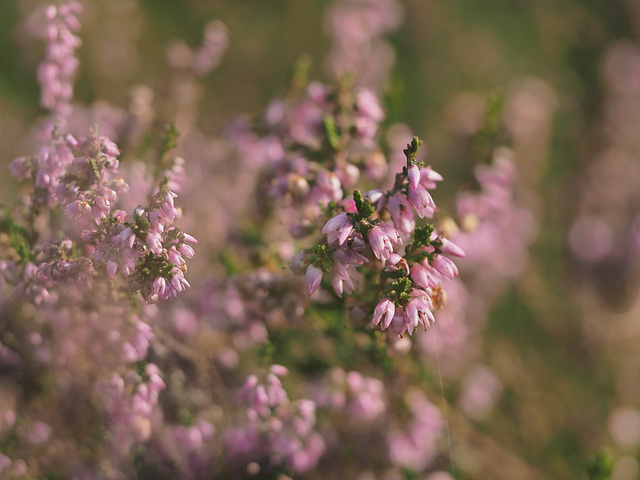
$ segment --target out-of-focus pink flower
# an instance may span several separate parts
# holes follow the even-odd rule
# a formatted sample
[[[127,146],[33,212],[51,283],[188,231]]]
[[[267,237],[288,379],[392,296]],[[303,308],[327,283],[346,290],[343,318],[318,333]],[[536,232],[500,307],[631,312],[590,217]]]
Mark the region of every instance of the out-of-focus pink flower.
[[[353,224],[347,213],[342,213],[333,217],[326,223],[322,229],[322,233],[327,235],[328,243],[333,244],[337,242],[338,245],[342,245],[353,231]]]
[[[321,269],[313,265],[309,265],[307,268],[305,278],[305,287],[309,296],[316,292],[320,285],[322,279],[323,273]]]

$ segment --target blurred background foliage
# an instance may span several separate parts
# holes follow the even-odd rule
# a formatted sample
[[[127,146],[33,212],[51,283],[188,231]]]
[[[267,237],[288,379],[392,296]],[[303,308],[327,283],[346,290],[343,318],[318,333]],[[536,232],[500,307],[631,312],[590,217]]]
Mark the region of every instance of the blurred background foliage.
[[[492,367],[505,387],[504,394],[489,419],[471,426],[450,418],[454,461],[460,463],[458,478],[530,478],[585,479],[590,459],[612,442],[606,418],[618,404],[635,404],[640,397],[640,367],[626,368],[638,346],[638,334],[607,341],[601,333],[616,329],[619,321],[637,325],[640,319],[628,318],[636,300],[638,286],[630,266],[605,272],[580,268],[568,253],[567,235],[578,206],[577,182],[599,145],[599,131],[607,94],[602,75],[603,56],[616,41],[637,42],[637,15],[630,0],[521,0],[451,1],[403,0],[405,24],[389,37],[397,56],[386,98],[390,122],[405,122],[426,142],[429,162],[446,177],[442,190],[450,200],[456,190],[472,187],[473,164],[484,161],[499,134],[490,135],[488,148],[477,144],[478,137],[466,132],[458,106],[463,105],[463,117],[482,118],[491,98],[507,98],[524,83],[533,81],[552,110],[547,144],[536,158],[521,158],[522,185],[541,224],[526,273],[493,304],[483,343],[483,362]],[[165,48],[178,38],[197,46],[205,23],[218,18],[229,28],[231,45],[219,68],[205,79],[198,124],[207,134],[219,133],[234,115],[261,111],[271,98],[285,94],[294,62],[307,53],[312,60],[311,78],[326,79],[323,63],[331,43],[323,27],[323,14],[331,2],[324,0],[119,0],[111,2],[85,0],[81,68],[76,97],[86,104],[100,99],[121,106],[130,87],[146,83],[159,92],[166,88]],[[44,2],[32,0],[2,0],[0,19],[0,139],[3,169],[12,158],[28,150],[29,124],[40,115],[35,70],[43,48],[24,33],[26,15]],[[6,172],[0,178],[3,199],[16,190]],[[460,386],[445,381],[445,392],[450,399]],[[473,462],[482,464],[479,476],[468,476]],[[615,453],[638,458],[638,448]],[[439,193],[445,211],[453,206]],[[618,473],[620,480],[639,478]],[[509,467],[520,473],[508,477]],[[520,461],[532,466],[522,471]]]

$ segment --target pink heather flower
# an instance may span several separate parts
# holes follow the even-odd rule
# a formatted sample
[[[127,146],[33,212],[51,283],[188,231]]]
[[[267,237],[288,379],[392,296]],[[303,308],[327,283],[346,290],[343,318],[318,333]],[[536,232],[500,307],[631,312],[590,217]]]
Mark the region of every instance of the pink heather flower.
[[[383,230],[385,234],[389,239],[392,244],[398,245],[402,245],[402,241],[400,236],[396,229],[392,226],[385,222],[381,222],[377,225]]]
[[[152,291],[151,295],[154,297],[159,297],[164,298],[164,294],[167,287],[167,283],[164,277],[157,277],[153,282],[152,287]]]
[[[397,229],[401,234],[408,235],[415,229],[415,217],[411,205],[403,194],[398,192],[391,196],[388,202],[388,207],[394,223]]]
[[[354,247],[358,248],[358,244],[355,240],[361,237],[355,237],[352,243],[352,249],[343,247],[335,251],[333,255],[334,264],[330,274],[330,279],[335,292],[341,298],[345,287],[348,293],[354,291],[355,286],[351,277],[353,273],[351,270],[354,265],[362,265],[368,262],[368,259],[353,249]]]
[[[38,69],[38,78],[41,88],[41,105],[46,108],[58,114],[68,114],[70,109],[69,102],[73,95],[73,85],[72,81],[79,63],[75,56],[75,51],[81,44],[81,39],[72,33],[80,29],[80,24],[74,14],[82,12],[82,6],[76,2],[69,2],[58,7],[50,6],[46,12],[46,18],[48,23],[46,31],[46,59],[40,65]]]
[[[349,242],[351,249],[352,252],[359,252],[363,251],[366,247],[366,243],[362,237],[361,235],[356,235]],[[368,262],[368,258],[366,261],[362,261],[365,263]]]
[[[384,222],[380,223],[369,230],[368,235],[369,243],[374,254],[379,259],[388,259],[393,252],[393,244],[397,245],[402,243],[399,234],[395,229]]]
[[[109,279],[113,279],[114,278],[117,271],[118,263],[112,260],[108,260],[107,263],[106,268]]]
[[[386,410],[386,406],[384,398],[384,384],[378,379],[363,376],[358,372],[352,371],[347,373],[346,382],[349,388],[349,393],[352,398],[347,407],[347,411],[350,416],[370,421],[379,416]]]
[[[411,165],[408,169],[408,177],[409,183],[411,187],[416,188],[420,183],[421,176],[420,169],[417,165]]]
[[[54,139],[51,144],[44,146],[40,151],[37,160],[36,186],[48,188],[52,190],[58,185],[60,176],[64,174],[65,170],[74,160],[73,154],[69,148],[63,143]]]
[[[418,263],[411,266],[411,279],[419,286],[423,288],[432,288],[436,287],[440,284],[435,276],[434,278],[434,274],[437,276],[436,270],[433,269],[426,260],[422,264]]]
[[[344,212],[333,217],[326,223],[322,229],[322,233],[327,235],[328,244],[338,243],[338,245],[342,245],[353,231],[353,226],[351,218]]]
[[[279,376],[284,376],[288,375],[288,369],[285,367],[281,365],[277,364],[273,364],[269,369],[271,373],[272,373]]]
[[[384,330],[389,327],[396,311],[396,307],[393,301],[387,298],[383,298],[377,305],[374,312],[371,322],[371,328],[381,323],[381,330]]]
[[[32,167],[29,158],[25,157],[18,157],[13,160],[9,163],[8,168],[11,174],[19,180],[24,180],[30,176]]]
[[[342,185],[349,187],[354,186],[358,181],[360,175],[360,171],[358,167],[351,163],[344,162],[339,164],[334,171],[335,174],[339,179]]]
[[[415,296],[409,301],[405,307],[405,320],[408,332],[412,335],[413,330],[417,325],[421,323],[426,331],[427,327],[427,324],[431,324],[435,322],[435,319],[431,310],[431,306],[426,293],[422,296]]]
[[[358,111],[361,115],[378,123],[384,119],[385,115],[384,111],[380,105],[378,98],[371,90],[362,88],[357,95],[357,103]]]
[[[387,445],[390,459],[394,465],[404,467],[419,473],[429,466],[438,451],[437,445],[444,427],[444,421],[441,413],[427,398],[423,393],[417,390],[410,390],[405,398],[405,403],[414,415],[405,431],[392,430],[387,437]]]
[[[379,124],[375,121],[370,118],[366,117],[359,117],[355,119],[356,129],[363,143],[368,147],[373,147],[374,143],[373,137],[374,137],[378,129]]]
[[[336,262],[330,273],[330,280],[335,293],[341,298],[346,286],[347,293],[352,293],[355,289],[355,285],[354,285],[349,272],[351,266],[348,264],[343,264],[339,262]]]
[[[12,461],[8,457],[1,453],[0,454],[0,473],[1,473],[6,470],[6,469],[12,465]]]
[[[436,181],[442,181],[443,177],[438,173],[433,170],[428,166],[421,169],[420,183],[424,188],[428,190],[436,188]]]
[[[384,192],[380,189],[373,189],[364,193],[363,198],[365,199],[369,199],[372,205],[377,211],[379,211],[384,207],[386,198]]]
[[[322,279],[323,273],[321,269],[313,265],[309,265],[307,268],[305,278],[305,287],[309,296],[316,292],[320,285]]]
[[[408,192],[408,197],[409,201],[415,209],[420,218],[428,218],[432,217],[435,211],[435,204],[431,196],[423,186],[419,185],[416,187],[409,185]]]
[[[392,253],[386,263],[385,267],[385,271],[389,271],[389,272],[393,271],[402,270],[408,275],[410,274],[410,270],[407,262],[405,258],[400,255],[396,253]]]
[[[227,28],[221,21],[212,21],[205,28],[203,43],[199,48],[194,51],[191,61],[191,68],[194,73],[199,76],[204,76],[216,67],[220,62],[224,54],[228,47],[229,41]]]
[[[50,426],[43,422],[39,421],[35,421],[31,426],[27,434],[27,442],[34,446],[41,445],[47,442],[51,436],[52,430]]]
[[[447,257],[443,255],[436,255],[431,263],[432,266],[440,273],[444,276],[451,279],[458,276],[458,271],[457,267],[453,261]]]
[[[336,202],[342,200],[343,194],[339,177],[335,174],[326,170],[321,170],[316,177],[316,184],[329,199]]]
[[[161,234],[155,231],[151,231],[146,235],[145,241],[150,250],[155,254],[158,255],[162,252],[163,248],[162,243],[162,239]]]
[[[179,252],[185,257],[190,259],[194,257],[195,253],[194,249],[190,246],[185,244],[180,244],[178,248]]]
[[[179,293],[185,292],[184,291],[191,286],[190,285],[184,276],[182,271],[178,268],[174,268],[172,272],[174,275],[171,280],[171,285],[173,289],[172,293],[175,297]]]
[[[410,268],[410,276],[413,282],[423,288],[427,288],[430,286],[428,276],[427,270],[419,263],[414,263]]]
[[[465,252],[458,245],[444,237],[440,237],[439,239],[442,243],[440,250],[441,252],[446,254],[451,255],[462,258],[466,257],[465,256]]]
[[[407,328],[403,307],[397,306],[394,314],[388,327],[388,334],[393,338],[400,338],[405,332]]]
[[[125,227],[121,232],[117,234],[114,240],[114,244],[119,248],[123,248],[127,247],[132,249],[136,238],[133,229],[130,227]],[[123,227],[119,226],[121,228]]]
[[[373,139],[377,133],[380,122],[384,119],[385,114],[380,105],[377,97],[371,90],[363,89],[358,92],[356,101],[357,105],[357,115],[354,121],[357,132],[364,145],[373,147],[374,143]]]
[[[185,265],[186,263],[180,252],[174,247],[176,246],[171,246],[171,248],[167,251],[167,255],[170,262],[179,267],[180,266]]]
[[[190,243],[196,244],[199,242],[191,235],[186,233],[182,233],[182,237],[183,241]]]

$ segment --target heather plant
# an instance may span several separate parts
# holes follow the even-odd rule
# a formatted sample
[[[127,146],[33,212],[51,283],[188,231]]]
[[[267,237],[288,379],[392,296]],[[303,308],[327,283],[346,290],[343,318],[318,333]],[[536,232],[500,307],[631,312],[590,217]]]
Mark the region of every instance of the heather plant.
[[[455,478],[547,478],[535,456],[503,437],[511,414],[525,424],[542,417],[534,400],[523,415],[516,407],[517,381],[534,382],[514,348],[492,358],[487,352],[493,314],[518,292],[537,305],[546,305],[529,253],[543,222],[535,192],[542,176],[531,172],[547,159],[553,90],[540,81],[523,82],[513,95],[482,100],[462,94],[451,106],[452,117],[463,111],[456,138],[466,163],[447,166],[411,128],[396,121],[393,94],[387,94],[396,54],[387,38],[413,10],[394,0],[337,0],[327,7],[323,24],[332,44],[324,65],[330,81],[312,80],[313,63],[307,56],[294,65],[287,87],[259,113],[228,118],[221,133],[212,133],[203,106],[209,85],[237,33],[218,20],[205,24],[197,47],[179,39],[166,46],[166,70],[149,85],[137,85],[116,100],[105,97],[85,106],[74,95],[84,38],[92,49],[113,47],[115,57],[94,56],[102,88],[111,81],[119,88],[136,54],[127,55],[125,43],[140,33],[132,26],[116,39],[106,34],[109,18],[100,23],[101,30],[82,29],[85,8],[74,0],[49,6],[28,18],[28,32],[45,43],[37,76],[42,114],[29,139],[30,150],[7,165],[20,191],[16,200],[2,198],[0,230],[0,478],[124,479],[129,478],[352,478],[360,480],[451,480]],[[640,417],[626,394],[612,407],[606,424],[620,454],[615,467],[632,471],[640,436]],[[587,224],[579,218],[568,236],[572,254],[590,266],[615,252],[611,235],[591,211]],[[594,206],[632,198],[633,175],[614,199],[584,195],[586,207],[609,219],[614,214]],[[603,453],[581,471],[595,479],[612,476],[613,460]],[[113,15],[141,16],[142,4],[121,0],[110,7]],[[625,223],[631,251],[638,237],[630,207]],[[633,95],[636,88],[613,75],[618,93]],[[620,165],[620,156],[608,155],[604,165]],[[619,151],[628,137],[611,135]],[[521,314],[509,304],[508,316]]]

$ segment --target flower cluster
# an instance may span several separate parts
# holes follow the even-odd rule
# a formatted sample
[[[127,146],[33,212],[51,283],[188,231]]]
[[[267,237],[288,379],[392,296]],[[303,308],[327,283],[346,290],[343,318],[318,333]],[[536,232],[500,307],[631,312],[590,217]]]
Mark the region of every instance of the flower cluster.
[[[325,444],[322,436],[313,429],[316,423],[315,411],[316,407],[313,401],[306,399],[290,402],[278,376],[286,375],[287,369],[279,365],[272,365],[263,385],[256,376],[249,376],[240,393],[238,399],[246,408],[246,426],[233,428],[224,433],[228,457],[233,460],[251,461],[258,462],[268,460],[273,466],[286,462],[296,471],[301,472],[314,468],[325,449]]]
[[[374,309],[370,327],[379,325],[383,331],[388,329],[392,337],[399,338],[407,331],[410,335],[420,323],[425,329],[434,321],[433,310],[443,304],[442,281],[458,277],[458,269],[449,256],[464,257],[464,251],[451,241],[438,234],[430,223],[423,227],[416,227],[416,215],[420,218],[432,218],[436,207],[428,189],[433,189],[442,177],[434,171],[416,160],[421,141],[416,136],[405,150],[406,165],[402,172],[397,174],[394,184],[390,191],[370,190],[363,195],[358,189],[354,191],[352,202],[343,202],[339,209],[344,210],[328,220],[321,230],[327,239],[301,254],[296,262],[301,265],[307,263],[305,284],[310,295],[318,289],[324,272],[329,271],[333,288],[338,296],[355,291],[354,279],[358,267],[377,260],[381,268],[379,289],[382,297]]]
[[[376,141],[384,114],[377,96],[367,89],[359,87],[355,89],[346,77],[336,88],[314,82],[307,85],[302,100],[276,100],[269,105],[263,118],[256,129],[262,136],[253,139],[248,133],[246,125],[237,125],[231,132],[233,141],[246,149],[249,142],[253,144],[252,155],[261,157],[269,172],[269,183],[266,194],[276,203],[283,222],[288,225],[290,233],[298,239],[308,235],[314,230],[317,218],[321,215],[323,207],[342,200],[347,192],[357,184],[363,171],[373,178],[379,178],[379,164],[384,161]]]
[[[159,393],[165,388],[165,384],[161,377],[161,373],[156,365],[148,363],[140,373],[129,371],[123,376],[114,374],[108,382],[97,386],[106,416],[113,426],[110,430],[112,438],[110,440],[114,453],[124,461],[128,460],[128,454],[133,445],[144,442],[150,438],[152,430],[151,426],[152,416],[158,404]]]
[[[402,19],[402,6],[395,0],[339,0],[334,3],[327,12],[325,19],[325,26],[333,41],[332,47],[327,59],[327,68],[334,76],[338,77],[348,72],[352,73],[361,84],[378,91],[384,86],[388,72],[395,60],[394,50],[384,40],[383,35],[397,29]]]
[[[210,72],[220,63],[221,59],[228,47],[229,40],[226,26],[221,21],[213,21],[205,26],[203,43],[197,49],[192,50],[185,44],[180,42],[173,43],[167,51],[167,58],[168,62],[172,67],[180,69],[188,69],[198,76],[204,76]]]
[[[82,12],[83,8],[78,2],[72,1],[57,6],[50,5],[46,11],[47,26],[46,31],[46,59],[38,68],[38,78],[41,88],[41,105],[55,114],[64,116],[69,114],[71,109],[70,103],[74,91],[73,82],[79,63],[74,54],[75,50],[82,44],[80,38],[74,34],[81,26],[76,15]]]
[[[192,258],[195,252],[191,246],[196,240],[173,225],[180,214],[174,203],[175,193],[168,188],[169,178],[163,179],[147,207],[138,207],[130,214],[116,208],[119,196],[127,192],[128,186],[118,171],[120,150],[113,142],[94,131],[90,137],[75,138],[68,134],[63,137],[55,133],[51,144],[43,148],[38,158],[20,157],[11,163],[12,172],[19,173],[19,178],[31,180],[34,186],[31,206],[59,206],[80,232],[80,240],[86,244],[81,250],[93,251],[88,258],[70,258],[72,242],[66,241],[67,248],[43,248],[50,252],[43,257],[47,264],[38,269],[40,273],[54,280],[75,278],[80,268],[84,276],[91,275],[96,269],[104,269],[109,279],[114,279],[118,270],[124,275],[128,292],[140,291],[148,301],[171,297],[185,290],[189,285],[184,276],[186,269],[186,258]]]
[[[406,396],[406,403],[413,415],[411,422],[405,431],[396,430],[389,433],[387,440],[390,456],[394,464],[408,468],[414,471],[421,471],[432,461],[435,450],[435,444],[440,438],[444,429],[444,423],[441,412],[430,402],[422,392],[416,390],[409,392]]]

